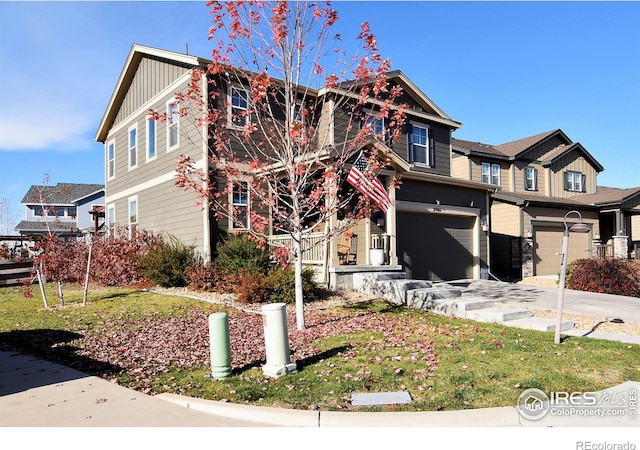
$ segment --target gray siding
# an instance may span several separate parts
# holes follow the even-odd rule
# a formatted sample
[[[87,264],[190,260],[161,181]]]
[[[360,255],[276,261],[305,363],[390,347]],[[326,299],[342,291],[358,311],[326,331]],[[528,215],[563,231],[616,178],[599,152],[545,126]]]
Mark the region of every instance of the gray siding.
[[[116,126],[127,119],[132,114],[150,100],[161,91],[177,80],[181,76],[188,72],[189,68],[174,61],[169,61],[147,55],[142,60],[132,81],[131,86],[126,95],[115,119],[113,126]]]

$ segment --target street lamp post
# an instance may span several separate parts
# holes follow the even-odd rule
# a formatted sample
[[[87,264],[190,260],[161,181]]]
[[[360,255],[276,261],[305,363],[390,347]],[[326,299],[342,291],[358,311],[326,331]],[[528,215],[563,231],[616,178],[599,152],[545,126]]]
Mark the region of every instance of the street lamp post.
[[[555,330],[555,336],[554,340],[555,344],[560,344],[561,340],[560,336],[562,324],[562,312],[564,299],[564,295],[566,275],[567,258],[568,254],[569,232],[585,233],[590,231],[590,227],[583,222],[580,212],[571,209],[564,217],[564,224],[565,230],[563,235],[562,248],[562,256],[559,285],[556,323]],[[569,227],[567,224],[567,217],[573,213],[577,214],[579,217],[579,222]]]

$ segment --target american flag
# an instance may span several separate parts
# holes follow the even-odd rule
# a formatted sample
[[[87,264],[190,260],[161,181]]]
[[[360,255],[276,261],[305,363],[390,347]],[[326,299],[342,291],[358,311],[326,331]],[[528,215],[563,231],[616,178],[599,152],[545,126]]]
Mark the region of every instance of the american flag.
[[[364,172],[366,171],[368,164],[364,153],[361,153],[354,163],[347,177],[347,181],[360,192],[365,195],[381,210],[386,213],[392,202],[386,190],[380,181],[376,178],[369,180],[365,177]]]

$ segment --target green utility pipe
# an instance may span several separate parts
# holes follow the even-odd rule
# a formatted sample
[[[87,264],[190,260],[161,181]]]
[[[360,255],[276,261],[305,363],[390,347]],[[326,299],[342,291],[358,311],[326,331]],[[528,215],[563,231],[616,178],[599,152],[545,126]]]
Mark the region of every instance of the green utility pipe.
[[[231,371],[231,357],[228,314],[221,311],[221,313],[214,313],[209,316],[210,347],[212,379],[221,379],[230,375]]]

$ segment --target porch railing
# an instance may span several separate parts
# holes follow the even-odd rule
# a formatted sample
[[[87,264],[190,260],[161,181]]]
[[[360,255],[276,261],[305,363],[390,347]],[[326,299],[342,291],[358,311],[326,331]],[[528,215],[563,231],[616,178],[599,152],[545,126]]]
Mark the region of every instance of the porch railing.
[[[595,246],[595,256],[601,258],[603,258],[613,256],[613,245],[611,244],[600,244]]]
[[[322,243],[324,237],[324,233],[312,233],[303,238],[303,242],[302,246],[305,251],[303,255],[303,264],[323,264],[323,256],[324,246]],[[271,246],[283,246],[289,248],[293,248],[293,239],[288,235],[273,235],[269,237],[269,242]]]

